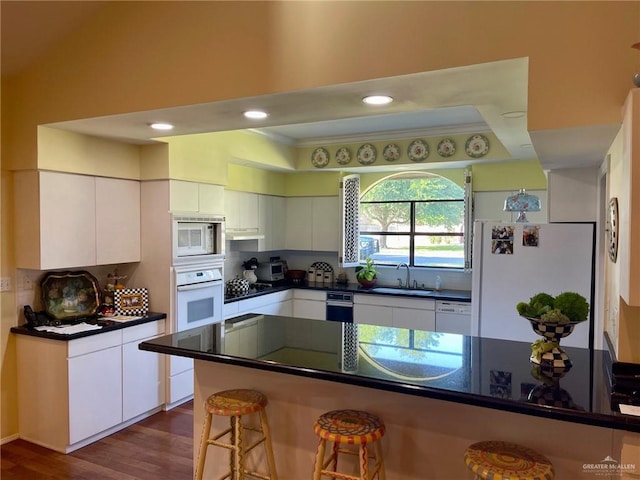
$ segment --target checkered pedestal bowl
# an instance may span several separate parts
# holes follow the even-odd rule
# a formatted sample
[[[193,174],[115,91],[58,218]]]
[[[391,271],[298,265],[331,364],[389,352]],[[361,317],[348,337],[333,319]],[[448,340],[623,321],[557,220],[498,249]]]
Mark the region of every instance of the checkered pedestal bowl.
[[[530,356],[532,362],[539,365],[543,370],[558,371],[565,371],[571,368],[572,364],[567,354],[559,345],[561,339],[571,334],[576,326],[579,322],[571,322],[562,324],[545,322],[537,318],[528,317],[524,317],[530,322],[535,333],[543,337],[544,342],[551,342],[556,343],[554,347],[538,357],[534,355]]]

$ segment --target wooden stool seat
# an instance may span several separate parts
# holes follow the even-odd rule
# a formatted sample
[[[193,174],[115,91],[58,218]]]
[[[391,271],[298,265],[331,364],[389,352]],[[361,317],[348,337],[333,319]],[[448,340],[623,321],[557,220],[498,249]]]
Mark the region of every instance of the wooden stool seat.
[[[195,475],[196,480],[202,480],[207,450],[210,445],[224,448],[230,450],[230,469],[221,479],[243,480],[248,477],[266,480],[277,480],[271,437],[266,415],[267,397],[259,391],[246,389],[236,389],[218,392],[209,396],[205,402],[205,419]],[[260,444],[264,445],[268,469],[267,475],[246,469],[246,455]],[[213,415],[230,417],[230,427],[211,437],[211,427]],[[242,423],[242,417],[251,414],[258,414],[260,418],[260,426],[250,426]],[[251,445],[245,445],[244,431],[253,431],[259,434]],[[231,435],[229,442],[219,440],[227,434]]]
[[[314,422],[314,430],[320,439],[316,456],[313,479],[320,480],[322,476],[326,476],[343,480],[370,480],[376,477],[380,480],[385,480],[385,475],[383,459],[380,439],[385,435],[385,427],[380,418],[368,412],[356,410],[335,410],[322,415]],[[337,471],[339,453],[357,455],[360,460],[359,465],[360,475],[356,476],[343,473]],[[325,460],[326,442],[332,442],[332,454]],[[369,459],[374,460],[374,467],[369,477]],[[347,449],[340,446],[358,446],[357,450]],[[368,452],[367,445],[371,443],[374,447],[373,452]],[[331,469],[326,468],[331,464]]]
[[[546,457],[531,449],[514,443],[498,441],[483,441],[471,445],[466,450],[464,456],[466,465],[474,472],[476,479],[506,480],[552,480],[554,476],[554,470],[552,464]]]

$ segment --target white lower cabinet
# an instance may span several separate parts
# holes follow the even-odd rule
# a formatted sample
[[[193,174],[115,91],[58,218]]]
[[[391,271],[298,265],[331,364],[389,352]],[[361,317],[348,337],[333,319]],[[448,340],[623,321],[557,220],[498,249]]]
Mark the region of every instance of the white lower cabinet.
[[[123,421],[129,420],[145,413],[163,404],[165,396],[164,382],[165,374],[165,355],[139,350],[138,346],[141,342],[155,338],[164,333],[164,321],[159,322],[152,322],[123,330],[122,359],[122,413]]]
[[[405,308],[393,307],[393,319],[392,323],[394,327],[399,328],[415,329],[419,330],[436,331],[435,311],[428,309]]]
[[[354,299],[354,322],[382,326],[432,331],[436,331],[435,312],[435,301],[431,299],[419,299],[387,295],[355,294]]]
[[[377,305],[373,305],[358,303],[354,303],[354,309],[353,314],[355,323],[361,323],[380,326],[393,326],[393,311],[392,307],[389,307]]]
[[[300,318],[305,318],[322,320],[326,320],[326,292],[322,291],[301,289],[293,289],[293,317]]]
[[[110,428],[122,422],[122,367],[121,346],[117,345],[112,347],[78,356],[68,360],[69,398],[69,444],[74,444]],[[25,408],[22,402],[20,408]]]
[[[160,354],[137,350],[140,341],[164,334],[165,319],[68,341],[16,334],[18,380],[19,426],[21,439],[64,453],[68,453],[123,428],[133,421],[158,411],[164,402],[164,390],[163,359]]]

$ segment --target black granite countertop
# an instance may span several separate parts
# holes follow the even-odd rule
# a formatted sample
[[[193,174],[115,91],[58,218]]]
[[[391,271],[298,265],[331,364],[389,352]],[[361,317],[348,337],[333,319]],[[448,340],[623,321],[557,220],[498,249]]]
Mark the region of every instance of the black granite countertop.
[[[11,328],[11,332],[22,335],[27,335],[57,340],[66,341],[108,332],[167,318],[165,313],[160,313],[148,312],[147,315],[138,319],[124,322],[117,322],[109,319],[109,317],[88,317],[84,319],[79,319],[76,323],[84,322],[88,324],[101,326],[100,329],[86,331],[70,334],[61,334],[53,332],[39,331],[31,328],[26,324]]]
[[[205,326],[143,342],[139,348],[155,352],[321,379],[379,389],[589,425],[640,432],[640,417],[621,414],[611,403],[611,358],[607,351],[565,347],[574,365],[567,371],[544,372],[530,362],[531,343],[519,342],[358,324],[357,337],[353,337],[354,324],[265,315],[250,314],[231,319],[221,324]]]
[[[390,291],[380,292],[373,289],[367,289],[356,283],[340,284],[335,282],[331,284],[315,283],[307,283],[306,281],[300,284],[287,284],[270,287],[257,291],[253,289],[246,295],[235,297],[225,297],[225,303],[230,303],[246,299],[295,288],[302,289],[325,291],[335,291],[368,294],[396,296],[400,295],[405,297],[414,298],[427,298],[435,300],[441,300],[467,302],[471,302],[471,292],[463,290],[441,290],[439,291],[431,290],[425,295],[424,291],[418,289],[414,290],[398,289],[391,287],[387,289],[398,290],[397,292]]]

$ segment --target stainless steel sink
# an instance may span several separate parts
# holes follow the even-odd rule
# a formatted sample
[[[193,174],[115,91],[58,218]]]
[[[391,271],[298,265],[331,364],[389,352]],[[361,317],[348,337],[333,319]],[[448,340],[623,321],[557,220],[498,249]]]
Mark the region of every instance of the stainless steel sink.
[[[429,296],[433,295],[433,290],[413,289],[400,288],[388,287],[374,287],[369,290],[373,293],[379,293],[400,295],[413,296]]]

